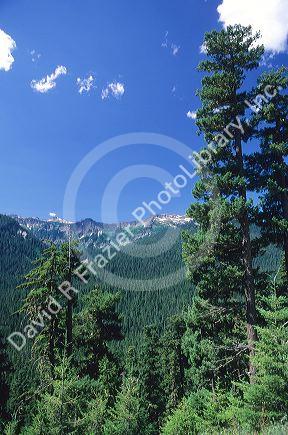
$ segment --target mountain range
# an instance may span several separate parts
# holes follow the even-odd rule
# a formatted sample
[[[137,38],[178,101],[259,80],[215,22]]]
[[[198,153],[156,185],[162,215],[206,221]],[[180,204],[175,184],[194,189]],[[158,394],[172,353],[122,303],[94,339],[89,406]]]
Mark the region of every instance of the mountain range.
[[[89,218],[73,223],[55,216],[47,220],[45,220],[35,217],[23,217],[15,215],[9,216],[19,223],[23,230],[30,233],[39,240],[50,240],[57,243],[62,243],[70,239],[78,241],[82,249],[95,248],[102,246],[114,237],[118,232],[122,231],[125,227],[129,226],[134,235],[133,242],[148,237],[162,230],[169,229],[180,231],[184,229],[194,229],[193,220],[185,216],[177,215],[155,215],[145,220],[143,225],[136,221],[105,224]]]

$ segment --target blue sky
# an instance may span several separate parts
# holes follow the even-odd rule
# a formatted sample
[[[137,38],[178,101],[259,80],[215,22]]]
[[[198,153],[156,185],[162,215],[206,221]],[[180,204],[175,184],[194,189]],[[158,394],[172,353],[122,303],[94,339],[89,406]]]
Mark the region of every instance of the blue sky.
[[[195,122],[185,115],[200,105],[195,93],[200,84],[201,76],[195,68],[203,56],[199,50],[205,31],[222,27],[217,10],[222,0],[137,0],[60,0],[14,0],[0,0],[0,28],[15,41],[16,47],[13,51],[14,62],[2,65],[0,72],[0,105],[1,149],[0,180],[2,188],[0,213],[47,218],[50,211],[63,215],[63,199],[67,183],[74,169],[86,154],[103,142],[115,136],[133,132],[151,132],[171,136],[194,150],[200,149],[203,143],[196,133]],[[101,201],[107,184],[121,170],[138,164],[157,166],[175,176],[179,172],[178,165],[184,162],[177,153],[144,143],[136,147],[128,146],[108,154],[94,166],[84,178],[78,193],[76,215],[78,219],[89,217],[101,220]],[[144,201],[152,201],[161,189],[159,182],[150,178],[149,169],[146,176],[133,180],[120,192],[118,208],[118,220],[131,220],[131,212]],[[287,62],[286,51],[287,34],[285,30],[272,40],[263,26],[267,50],[280,52],[268,61],[278,65]],[[173,199],[162,212],[184,214],[191,201],[191,185],[182,191],[181,196]],[[231,9],[231,0],[225,0],[221,18],[229,23],[239,11]],[[94,78],[89,91],[79,92],[80,79]],[[243,9],[242,20],[247,20]],[[50,79],[42,81],[49,74]],[[104,213],[109,217],[109,209]]]

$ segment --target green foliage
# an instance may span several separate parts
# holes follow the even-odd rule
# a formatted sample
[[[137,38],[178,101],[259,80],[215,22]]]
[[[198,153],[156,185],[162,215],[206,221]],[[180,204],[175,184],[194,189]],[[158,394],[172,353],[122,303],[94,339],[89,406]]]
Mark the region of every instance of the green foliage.
[[[9,396],[9,375],[12,369],[9,361],[3,336],[0,334],[0,430],[3,426],[3,422],[8,419],[9,419],[9,415],[7,411],[7,404]]]
[[[229,394],[221,391],[212,392],[205,389],[201,389],[197,392],[192,394],[188,397],[184,399],[172,415],[168,419],[164,425],[161,432],[164,435],[190,435],[210,433],[220,434],[220,431],[233,424],[233,416],[227,411],[229,408]]]
[[[107,400],[104,395],[101,395],[101,386],[97,381],[93,381],[88,377],[79,378],[67,359],[63,358],[62,364],[55,369],[55,378],[46,391],[41,394],[37,402],[36,409],[31,424],[24,428],[20,434],[38,435],[43,434],[60,434],[101,433],[101,430],[106,410],[106,404]]]
[[[183,317],[178,315],[171,318],[160,341],[161,349],[161,360],[162,376],[163,380],[162,385],[166,409],[165,413],[166,415],[176,408],[176,407],[183,398],[186,387],[185,369],[187,368],[188,362],[183,352],[182,345],[183,336],[186,329],[186,325]]]
[[[20,321],[19,317],[13,316],[19,305],[19,296],[15,289],[20,282],[21,277],[30,269],[32,263],[40,253],[43,248],[43,244],[25,230],[12,218],[0,214],[0,300],[0,307],[1,319],[5,319],[5,326],[1,320],[1,326],[6,327],[8,332],[10,328],[13,329],[19,325]]]
[[[55,244],[51,243],[49,247],[44,250],[41,256],[35,262],[35,266],[24,278],[24,282],[18,287],[22,290],[24,289],[27,293],[21,311],[27,316],[30,321],[37,319],[38,314],[43,310],[47,311],[50,297],[57,300],[59,292],[58,287],[61,283],[61,273],[63,264],[61,261],[59,250]],[[52,314],[47,321],[48,327],[43,330],[41,335],[36,338],[36,342],[39,350],[44,358],[48,357],[52,371],[56,363],[56,340],[63,344],[64,340],[59,317]]]
[[[161,363],[161,352],[159,332],[156,326],[149,326],[144,329],[143,341],[140,353],[140,379],[142,396],[149,416],[149,420],[154,426],[155,432],[160,422],[160,418],[164,410],[164,394],[161,381],[162,370]]]
[[[119,300],[119,294],[114,294],[103,292],[98,289],[94,289],[86,296],[83,302],[83,309],[76,315],[75,336],[75,346],[78,350],[75,356],[75,361],[78,368],[82,374],[87,374],[93,378],[97,378],[99,374],[101,360],[105,357],[112,363],[113,356],[108,346],[108,342],[122,340],[121,325],[121,320],[119,316],[116,312],[116,305]]]
[[[260,310],[265,322],[265,326],[258,328],[258,335],[259,339],[256,345],[254,359],[256,374],[254,383],[249,385],[243,385],[244,395],[244,408],[241,414],[243,420],[254,429],[258,429],[266,425],[270,422],[286,422],[288,417],[287,411],[288,409],[288,343],[288,299],[284,296],[277,296],[275,293],[264,299],[265,307]]]
[[[258,67],[264,47],[257,45],[259,34],[254,35],[251,28],[235,25],[219,32],[215,31],[206,34],[204,41],[208,59],[200,63],[199,70],[204,72],[201,89],[198,93],[203,106],[197,111],[197,125],[207,141],[214,147],[214,151],[209,151],[209,158],[205,166],[199,169],[200,178],[193,193],[197,201],[190,206],[188,214],[198,225],[198,231],[194,234],[185,233],[183,244],[184,258],[188,267],[190,277],[196,288],[196,295],[187,320],[189,327],[185,337],[186,351],[191,367],[191,385],[196,387],[198,383],[206,388],[214,388],[216,383],[229,388],[229,384],[243,376],[244,350],[252,352],[256,337],[255,327],[256,321],[255,292],[260,279],[258,272],[253,266],[253,258],[257,257],[257,241],[252,241],[250,229],[254,219],[255,210],[247,198],[247,172],[243,159],[242,143],[252,137],[246,122],[247,105],[245,101],[250,96],[245,84],[247,72]],[[247,322],[247,338],[244,337],[244,322]],[[250,376],[254,372],[250,362]]]
[[[192,283],[186,278],[182,255],[181,231],[177,228],[157,228],[153,228],[150,235],[131,244],[131,256],[124,252],[119,252],[106,267],[107,271],[116,275],[111,285],[103,284],[103,288],[109,292],[121,291],[121,298],[118,305],[118,310],[123,316],[123,332],[125,336],[125,343],[138,347],[143,329],[147,325],[157,324],[162,331],[168,318],[182,312],[192,302],[194,289]],[[159,240],[172,247],[158,255],[153,256],[153,247]],[[118,277],[126,281],[131,279],[133,284],[126,290],[118,289]],[[183,271],[182,278],[178,284],[174,283],[171,275],[179,270]],[[147,287],[146,282],[153,279],[155,284],[152,289]],[[137,252],[140,248],[145,254],[144,258],[138,257]],[[109,282],[104,272],[104,276],[99,281]],[[99,252],[94,250],[93,256]],[[195,225],[191,225],[192,232]],[[97,280],[96,285],[100,285]]]
[[[221,385],[228,388],[231,386],[232,381],[239,379],[239,376],[245,376],[245,363],[247,363],[245,340],[245,327],[244,322],[240,317],[241,312],[229,312],[225,306],[216,306],[210,303],[209,301],[196,296],[192,306],[186,315],[187,329],[184,335],[182,343],[184,353],[188,359],[187,380],[192,391],[198,391],[199,387],[214,389],[216,385]]]
[[[288,149],[287,145],[288,133],[288,97],[287,93],[288,85],[288,77],[287,68],[283,67],[277,70],[272,70],[261,75],[258,80],[258,84],[255,91],[260,95],[264,96],[265,100],[259,103],[261,108],[254,116],[254,125],[257,127],[255,135],[260,138],[260,150],[252,155],[247,157],[247,161],[250,167],[250,187],[260,192],[261,207],[258,219],[262,231],[262,242],[266,246],[272,242],[281,247],[285,255],[285,265],[286,281],[288,278],[288,226],[287,222],[288,216],[288,167],[287,163]],[[268,101],[264,91],[268,90],[274,97]]]
[[[147,409],[144,405],[141,398],[140,387],[140,383],[138,379],[132,377],[128,378],[124,378],[121,389],[116,398],[115,406],[110,412],[109,416],[105,423],[103,431],[104,435],[147,435],[154,434],[153,427],[149,421]]]

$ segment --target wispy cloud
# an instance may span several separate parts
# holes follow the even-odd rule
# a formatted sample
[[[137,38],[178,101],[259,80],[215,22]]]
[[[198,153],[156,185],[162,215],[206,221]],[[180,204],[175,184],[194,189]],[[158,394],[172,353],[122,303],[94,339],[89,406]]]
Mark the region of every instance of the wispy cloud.
[[[88,93],[94,86],[94,78],[91,74],[89,77],[81,79],[79,76],[76,81],[77,83],[78,88],[78,92],[81,94],[84,92]]]
[[[30,51],[30,55],[31,55],[32,62],[36,62],[41,56],[41,54],[36,52],[36,50],[34,49]]]
[[[111,95],[117,99],[119,99],[124,95],[125,91],[125,87],[123,83],[117,82],[111,82],[113,83],[109,83],[106,88],[103,89],[101,95],[102,100],[108,99],[110,95]]]
[[[169,49],[169,50],[173,56],[176,56],[178,53],[181,47],[181,46],[176,44],[173,42],[169,42],[168,35],[169,37],[169,33],[170,32],[166,31],[163,41],[161,45],[162,48]]]
[[[239,1],[231,0],[223,0],[217,9],[220,16],[219,20],[223,23],[224,27],[238,23],[244,25],[252,25],[255,32],[261,30],[262,37],[262,41],[267,51],[271,51],[277,53],[283,52],[287,50],[287,46],[288,28],[287,24],[288,20],[288,4],[287,0],[252,0],[243,0]]]
[[[194,120],[196,120],[197,116],[197,112],[195,111],[191,111],[189,110],[186,114],[187,118]]]
[[[31,88],[38,92],[42,93],[46,93],[50,90],[56,87],[56,80],[59,76],[68,74],[67,73],[67,68],[64,66],[57,66],[55,70],[52,74],[48,75],[44,78],[38,81],[36,80],[32,80],[31,83]]]
[[[2,30],[0,28],[0,70],[9,71],[12,67],[13,61],[14,63],[14,58],[11,53],[16,47],[16,43],[11,37],[11,36],[6,33]]]

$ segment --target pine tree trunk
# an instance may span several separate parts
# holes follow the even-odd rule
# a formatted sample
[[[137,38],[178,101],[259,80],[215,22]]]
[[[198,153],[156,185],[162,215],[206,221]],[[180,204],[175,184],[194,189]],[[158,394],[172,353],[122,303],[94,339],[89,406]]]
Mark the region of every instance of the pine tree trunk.
[[[287,231],[285,231],[284,236],[284,243],[285,261],[285,265],[286,279],[287,284],[288,282],[288,236]],[[286,218],[285,216],[285,218],[288,223],[288,215]],[[287,294],[286,295],[287,297]]]
[[[246,309],[247,337],[249,352],[249,373],[250,381],[252,384],[255,373],[255,368],[252,362],[252,359],[254,355],[255,347],[255,343],[257,339],[257,335],[255,327],[256,321],[256,312],[255,293],[253,273],[252,262],[252,254],[251,245],[250,228],[248,214],[246,207],[247,195],[246,187],[242,185],[239,189],[240,198],[242,198],[244,203],[244,207],[239,219],[241,228],[242,236],[243,259],[245,274],[245,287]],[[235,139],[235,148],[238,165],[238,172],[240,176],[244,176],[244,167],[241,134],[237,132]]]
[[[49,334],[49,360],[53,371],[55,364],[55,324],[54,319],[53,317],[50,323]]]
[[[67,305],[66,324],[67,344],[67,355],[68,357],[72,355],[73,347],[73,298],[72,300],[68,300]]]
[[[285,261],[285,266],[286,278],[287,284],[288,282],[288,234],[286,229],[284,232],[283,238],[283,242]],[[281,195],[281,200],[283,213],[283,217],[288,224],[288,196],[287,192],[283,192]],[[281,188],[283,189],[287,189],[288,185],[287,180],[285,174],[281,174]],[[285,164],[284,160],[282,157],[283,164]]]
[[[66,327],[67,347],[67,355],[68,357],[72,355],[73,347],[73,306],[74,300],[73,297],[70,301],[69,298],[67,302],[66,323]],[[71,267],[69,267],[68,280],[70,284],[72,279],[72,274]]]
[[[255,374],[255,369],[252,362],[252,357],[254,356],[255,344],[257,339],[257,335],[255,327],[256,321],[256,312],[255,293],[253,276],[252,263],[251,246],[249,222],[246,210],[240,222],[243,236],[242,242],[243,248],[243,256],[245,272],[245,287],[246,309],[247,335],[248,345],[250,356],[249,367],[249,371],[250,381],[252,381]]]

